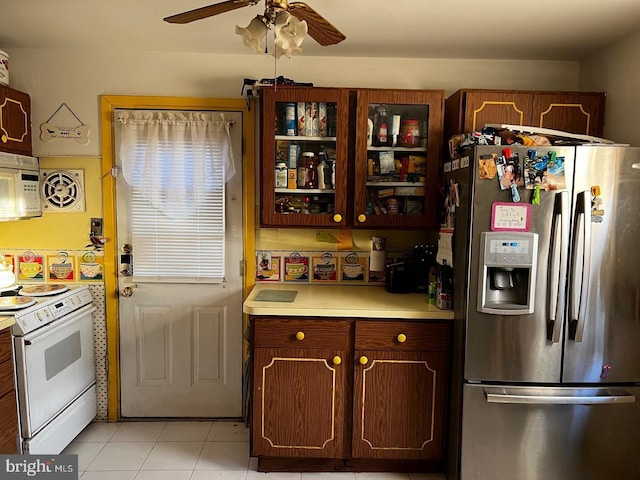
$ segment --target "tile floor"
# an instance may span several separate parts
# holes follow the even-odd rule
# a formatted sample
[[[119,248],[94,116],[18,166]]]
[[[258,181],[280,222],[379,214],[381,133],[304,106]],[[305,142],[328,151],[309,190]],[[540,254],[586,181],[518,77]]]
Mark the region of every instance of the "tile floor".
[[[157,422],[91,423],[62,453],[78,455],[80,480],[254,480],[258,479],[271,480],[445,480],[444,476],[436,474],[356,473],[345,472],[327,473],[260,473],[256,471],[257,459],[249,457],[248,430],[243,423],[227,421],[171,421]]]

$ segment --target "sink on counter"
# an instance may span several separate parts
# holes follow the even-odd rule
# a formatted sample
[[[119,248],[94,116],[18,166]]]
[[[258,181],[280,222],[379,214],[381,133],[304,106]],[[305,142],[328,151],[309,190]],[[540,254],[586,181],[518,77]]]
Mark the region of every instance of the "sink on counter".
[[[426,294],[390,294],[382,287],[360,286],[264,285],[258,284],[245,301],[244,312],[250,314],[252,450],[251,455],[258,457],[258,471],[386,471],[443,472],[446,396],[448,385],[449,348],[452,313],[428,304]],[[265,292],[281,296],[283,292],[296,292],[292,301],[260,301]]]

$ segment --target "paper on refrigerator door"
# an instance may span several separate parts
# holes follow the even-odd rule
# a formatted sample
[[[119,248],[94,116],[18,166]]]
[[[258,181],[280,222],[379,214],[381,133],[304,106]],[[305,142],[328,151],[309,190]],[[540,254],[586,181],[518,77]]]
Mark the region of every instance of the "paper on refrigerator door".
[[[438,245],[437,262],[441,265],[446,265],[453,266],[452,239],[454,229],[441,228],[439,234]]]

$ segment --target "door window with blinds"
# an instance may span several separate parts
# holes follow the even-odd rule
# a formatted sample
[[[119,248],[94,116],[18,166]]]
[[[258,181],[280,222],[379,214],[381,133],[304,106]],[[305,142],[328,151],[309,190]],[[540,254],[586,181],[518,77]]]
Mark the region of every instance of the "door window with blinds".
[[[223,113],[216,112],[126,110],[115,110],[116,152],[117,162],[127,186],[130,190],[127,205],[118,204],[119,211],[124,208],[129,210],[129,236],[132,242],[133,272],[134,280],[138,282],[219,283],[225,279],[225,183],[236,173],[229,132],[232,122],[225,120]]]

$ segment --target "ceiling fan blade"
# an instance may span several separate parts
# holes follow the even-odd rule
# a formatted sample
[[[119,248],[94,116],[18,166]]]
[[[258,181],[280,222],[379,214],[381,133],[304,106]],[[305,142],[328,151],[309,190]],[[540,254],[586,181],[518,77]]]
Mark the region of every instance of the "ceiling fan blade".
[[[169,23],[183,24],[213,16],[247,6],[256,5],[260,0],[228,0],[223,2],[199,8],[164,18],[163,20]]]
[[[336,44],[347,38],[344,35],[323,17],[305,3],[301,2],[293,2],[289,4],[289,12],[300,20],[306,20],[308,27],[308,34],[322,46],[327,46]]]

